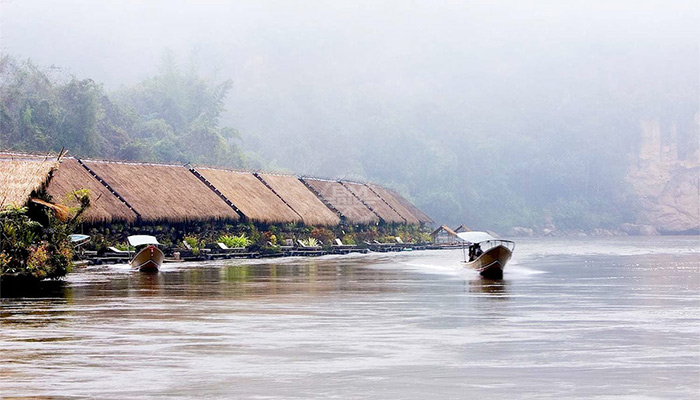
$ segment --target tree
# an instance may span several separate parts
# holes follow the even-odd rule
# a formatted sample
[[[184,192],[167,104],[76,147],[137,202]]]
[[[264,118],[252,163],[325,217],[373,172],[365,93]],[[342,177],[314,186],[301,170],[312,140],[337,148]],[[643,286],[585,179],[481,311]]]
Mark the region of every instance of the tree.
[[[190,68],[187,74],[182,73],[173,54],[167,51],[163,56],[157,75],[148,78],[138,84],[120,91],[115,96],[123,106],[131,110],[140,119],[134,129],[134,136],[147,141],[153,146],[153,155],[158,161],[197,162],[218,165],[243,166],[243,159],[236,143],[241,138],[235,129],[228,127],[221,127],[219,123],[226,96],[231,87],[231,81],[213,83],[199,76],[195,68]],[[120,155],[127,158],[135,155],[133,145],[127,145]]]
[[[237,144],[241,137],[235,129],[218,125],[225,98],[231,87],[231,81],[213,83],[199,76],[193,67],[187,74],[181,73],[172,54],[166,53],[156,75],[112,95],[106,94],[102,86],[90,79],[62,79],[37,67],[30,61],[20,62],[8,56],[0,56],[0,90],[3,96],[0,106],[0,148],[39,152],[69,149],[72,154],[82,157],[117,158],[141,161],[192,162],[230,166],[243,166],[244,161]]]

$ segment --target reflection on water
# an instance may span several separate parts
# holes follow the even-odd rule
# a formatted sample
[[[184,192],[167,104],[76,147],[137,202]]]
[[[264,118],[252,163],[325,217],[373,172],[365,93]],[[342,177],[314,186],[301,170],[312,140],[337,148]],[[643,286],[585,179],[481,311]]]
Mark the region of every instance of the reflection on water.
[[[621,256],[578,254],[542,256],[543,242],[534,242],[530,253],[527,243],[520,245],[502,280],[481,279],[476,272],[460,268],[458,251],[435,251],[359,256],[333,256],[310,259],[234,260],[200,263],[168,264],[157,274],[132,273],[127,266],[96,266],[74,272],[65,281],[24,297],[5,297],[0,300],[0,390],[3,396],[118,398],[360,398],[567,397],[644,396],[668,398],[693,398],[698,390],[700,309],[700,275],[696,253],[648,254],[642,248]],[[679,244],[664,237],[669,248]]]
[[[269,296],[299,293],[319,295],[341,291],[366,292],[390,292],[396,290],[392,286],[381,284],[385,280],[399,279],[398,271],[367,269],[373,263],[366,259],[330,259],[324,260],[312,260],[296,259],[294,263],[268,264],[259,263],[255,264],[243,263],[237,260],[218,263],[182,263],[175,266],[167,265],[162,271],[155,273],[143,273],[132,271],[121,266],[98,266],[69,275],[68,282],[53,282],[52,290],[43,289],[40,296],[30,293],[30,297],[50,297],[56,298],[76,295],[83,298],[120,297],[165,297],[169,298],[188,297],[203,299],[208,297],[239,298]],[[358,267],[362,272],[356,274]]]
[[[469,281],[469,292],[472,293],[489,295],[489,297],[499,299],[506,299],[508,291],[508,280],[502,279],[492,279],[482,278],[480,279],[474,279]]]
[[[165,276],[162,272],[134,273],[132,277],[129,280],[129,296],[148,297],[163,295],[165,290]]]
[[[0,298],[18,298],[22,297],[41,298],[62,297],[66,295],[65,293],[70,291],[70,286],[66,285],[66,282],[62,280],[49,280],[28,285],[24,285],[20,287],[16,287],[11,283],[4,282],[0,283]]]

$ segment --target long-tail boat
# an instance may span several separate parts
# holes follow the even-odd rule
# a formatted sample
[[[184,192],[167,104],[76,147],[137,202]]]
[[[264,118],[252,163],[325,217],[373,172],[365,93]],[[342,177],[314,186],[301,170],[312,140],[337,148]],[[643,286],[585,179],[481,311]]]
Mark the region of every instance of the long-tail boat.
[[[129,264],[135,269],[146,272],[154,272],[158,271],[164,260],[164,254],[158,246],[160,245],[154,236],[146,235],[136,235],[128,237],[129,244],[135,248],[136,254]]]
[[[484,277],[500,279],[503,275],[503,270],[510,259],[515,248],[515,243],[511,241],[507,240],[498,239],[485,232],[479,232],[471,231],[457,234],[458,239],[463,243],[463,254],[464,258],[462,262],[465,267],[477,270]]]

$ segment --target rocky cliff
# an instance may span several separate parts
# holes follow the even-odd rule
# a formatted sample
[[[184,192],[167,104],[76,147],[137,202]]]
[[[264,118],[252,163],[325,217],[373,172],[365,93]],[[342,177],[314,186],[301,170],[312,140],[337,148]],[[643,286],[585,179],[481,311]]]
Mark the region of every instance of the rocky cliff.
[[[638,154],[632,159],[627,178],[639,198],[640,211],[637,223],[652,226],[663,233],[697,232],[700,228],[700,151],[697,143],[687,143],[687,140],[680,140],[675,123],[663,128],[659,120],[646,120],[641,122],[642,140]],[[694,123],[690,137],[696,141],[700,140],[700,115],[696,114]],[[679,147],[683,147],[683,156],[679,158]]]

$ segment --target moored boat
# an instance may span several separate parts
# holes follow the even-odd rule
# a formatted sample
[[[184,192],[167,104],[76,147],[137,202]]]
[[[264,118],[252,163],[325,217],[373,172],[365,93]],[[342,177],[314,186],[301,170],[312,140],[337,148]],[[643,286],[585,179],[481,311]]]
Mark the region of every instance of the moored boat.
[[[462,262],[465,267],[477,270],[481,276],[500,279],[503,275],[503,270],[512,256],[515,246],[514,242],[507,240],[498,239],[485,232],[464,232],[456,234],[463,244],[463,249],[464,259]]]
[[[160,245],[154,236],[146,235],[136,235],[127,237],[130,244],[136,249],[136,253],[130,263],[131,267],[146,272],[154,272],[158,271],[164,260],[164,255],[162,251],[158,246]]]
[[[83,260],[85,252],[82,246],[90,242],[90,236],[81,234],[70,234],[69,237],[70,242],[73,247],[74,255],[74,265],[85,265],[88,261]]]
[[[90,240],[90,236],[81,234],[69,234],[69,239],[72,245],[76,248],[89,242]]]

